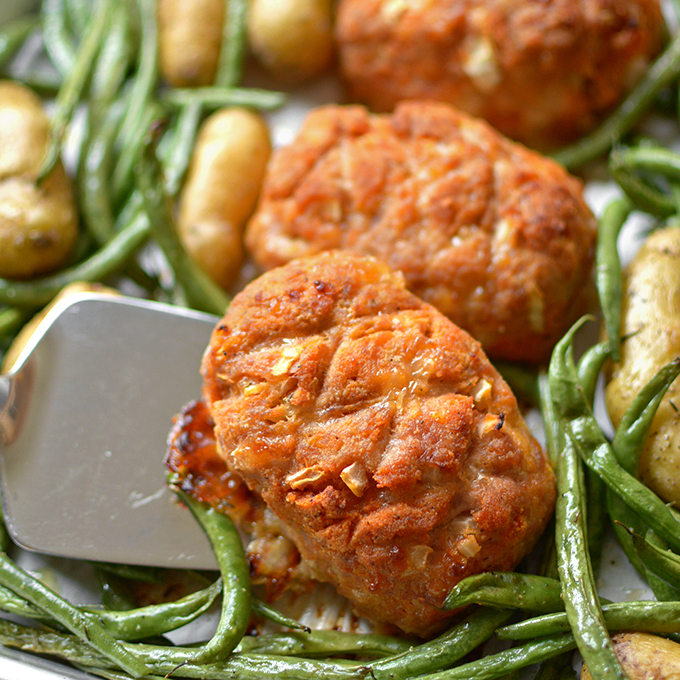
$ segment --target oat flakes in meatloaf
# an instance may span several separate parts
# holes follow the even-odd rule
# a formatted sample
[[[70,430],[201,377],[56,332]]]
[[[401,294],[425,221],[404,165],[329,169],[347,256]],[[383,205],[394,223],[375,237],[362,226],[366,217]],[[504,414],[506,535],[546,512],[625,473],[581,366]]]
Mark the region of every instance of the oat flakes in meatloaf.
[[[347,249],[375,256],[403,274],[409,289],[480,340],[490,358],[537,362],[545,360],[556,341],[586,308],[596,235],[596,220],[582,198],[582,184],[554,162],[503,137],[482,121],[470,117],[443,103],[411,102],[400,104],[393,114],[370,114],[363,106],[325,106],[308,115],[295,141],[274,153],[267,170],[258,207],[247,226],[246,243],[254,260],[266,270],[293,259],[331,249]]]
[[[390,111],[400,99],[432,99],[449,102],[473,115],[483,117],[507,136],[543,150],[575,140],[593,128],[632,88],[661,49],[666,32],[659,0],[430,0],[411,2],[400,0],[340,0],[336,28],[340,66],[352,100],[364,103],[376,111]]]
[[[554,476],[543,451],[523,420],[512,392],[485,356],[480,345],[433,308],[405,290],[402,277],[377,260],[340,250],[295,261],[262,275],[238,294],[214,331],[203,361],[204,397],[212,416],[221,455],[280,519],[317,580],[330,581],[365,617],[400,627],[404,632],[427,636],[444,626],[451,613],[438,609],[452,586],[465,576],[485,570],[511,570],[534,545],[552,513],[555,496]]]

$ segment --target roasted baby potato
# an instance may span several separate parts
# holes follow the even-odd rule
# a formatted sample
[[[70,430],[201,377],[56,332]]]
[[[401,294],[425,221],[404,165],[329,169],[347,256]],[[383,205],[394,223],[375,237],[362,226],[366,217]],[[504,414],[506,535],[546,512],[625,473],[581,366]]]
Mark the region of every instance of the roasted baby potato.
[[[212,84],[216,74],[221,46],[225,6],[225,0],[158,0],[157,13],[160,69],[162,77],[169,85],[179,87],[206,86]]]
[[[660,368],[680,355],[680,227],[670,227],[654,232],[649,236],[624,274],[623,287],[621,360],[607,371],[606,403],[612,422],[617,426],[628,406],[639,391]],[[680,386],[677,381],[669,389],[658,410],[642,453],[639,472],[641,479],[666,501],[680,506],[680,414],[678,413]]]
[[[251,0],[248,15],[248,38],[250,47],[256,58],[268,71],[281,80],[291,83],[301,82],[323,72],[330,65],[333,49],[331,6],[330,0]]]
[[[616,635],[613,639],[615,652],[630,680],[651,680],[662,677],[666,680],[678,680],[680,676],[680,644],[664,638],[646,633],[633,632]],[[581,680],[592,680],[592,676],[584,664],[580,675]]]
[[[254,209],[271,150],[268,128],[263,118],[255,111],[239,108],[230,108],[216,112],[204,122],[198,136],[188,173],[187,180],[180,197],[178,232],[185,247],[193,259],[221,286],[228,287],[239,273],[243,258],[242,234],[245,222]]]
[[[35,183],[50,140],[50,122],[38,96],[26,87],[16,82],[6,80],[0,82],[0,277],[21,279],[29,278],[50,272],[63,264],[71,251],[77,235],[78,223],[72,185],[61,163],[57,163],[54,169],[40,184]]]

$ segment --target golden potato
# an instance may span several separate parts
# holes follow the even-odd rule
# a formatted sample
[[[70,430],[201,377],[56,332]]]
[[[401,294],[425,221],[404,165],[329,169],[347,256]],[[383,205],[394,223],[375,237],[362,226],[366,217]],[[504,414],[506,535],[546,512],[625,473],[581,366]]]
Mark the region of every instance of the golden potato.
[[[659,369],[680,355],[680,227],[669,227],[650,234],[624,275],[623,288],[621,361],[608,370],[608,382],[605,393],[608,411],[614,425],[618,425],[626,409],[638,392]],[[666,501],[680,506],[680,404],[680,384],[675,381],[661,403],[642,453],[640,468],[640,478]]]
[[[249,45],[256,58],[268,71],[278,78],[290,83],[298,83],[321,73],[327,69],[331,60],[333,49],[331,10],[331,0],[250,0],[247,25]]]
[[[613,641],[615,652],[630,680],[650,680],[654,679],[675,680],[680,680],[680,644],[659,636],[638,632],[634,633],[624,633],[614,636]],[[580,676],[581,680],[592,680],[592,676],[584,664]]]
[[[50,139],[50,123],[39,98],[28,88],[12,81],[0,81],[0,276],[8,278],[28,278],[49,272],[63,264],[71,251],[77,237],[78,223],[72,184],[61,164],[57,163],[54,169],[39,186],[36,182]]]
[[[185,185],[180,196],[178,223],[179,236],[192,258],[222,287],[229,287],[239,273],[243,258],[242,234],[245,222],[254,209],[271,150],[268,128],[262,116],[251,110],[240,108],[230,108],[217,111],[203,123],[196,141]]]
[[[157,10],[160,70],[163,78],[168,84],[177,87],[207,86],[213,83],[217,69],[221,47],[225,6],[225,0],[158,0]]]

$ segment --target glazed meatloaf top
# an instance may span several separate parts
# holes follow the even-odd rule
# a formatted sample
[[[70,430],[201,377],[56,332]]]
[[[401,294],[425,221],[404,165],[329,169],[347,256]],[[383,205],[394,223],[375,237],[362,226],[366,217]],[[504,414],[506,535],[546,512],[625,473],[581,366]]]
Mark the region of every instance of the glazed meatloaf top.
[[[341,0],[338,5],[336,28],[340,67],[348,86],[350,99],[367,104],[373,111],[389,111],[404,99],[431,99],[450,103],[471,114],[484,118],[503,133],[536,148],[547,149],[571,142],[591,130],[636,84],[661,49],[666,31],[659,0],[425,0],[409,2],[402,0]]]
[[[292,262],[263,275],[238,294],[213,334],[203,361],[204,397],[213,418],[219,450],[225,461],[278,517],[317,579],[331,582],[365,616],[419,635],[430,635],[452,614],[439,609],[451,587],[466,575],[492,569],[511,569],[531,550],[552,512],[555,498],[554,476],[545,456],[521,416],[513,394],[486,357],[479,344],[433,308],[405,290],[402,276],[373,258],[335,251]]]
[[[480,341],[490,357],[523,361],[544,361],[555,343],[584,310],[596,235],[596,221],[582,198],[582,184],[555,163],[499,135],[484,122],[470,118],[447,105],[428,102],[411,102],[400,105],[393,115],[371,115],[362,107],[325,106],[309,115],[293,143],[274,154],[267,171],[258,208],[247,226],[246,243],[256,262],[266,270],[295,258],[330,249],[348,249],[377,257],[403,273],[409,290],[433,305]]]

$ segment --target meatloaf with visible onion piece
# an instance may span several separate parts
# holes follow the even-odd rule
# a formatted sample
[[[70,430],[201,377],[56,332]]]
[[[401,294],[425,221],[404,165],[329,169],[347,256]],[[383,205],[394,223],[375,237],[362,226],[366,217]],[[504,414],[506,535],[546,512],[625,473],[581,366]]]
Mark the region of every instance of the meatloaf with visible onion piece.
[[[258,206],[247,227],[246,244],[255,261],[265,270],[328,249],[347,249],[377,257],[403,273],[408,288],[479,340],[490,358],[536,362],[545,361],[555,343],[586,308],[596,235],[596,220],[582,198],[582,184],[559,165],[499,135],[483,121],[473,119],[445,104],[410,101],[399,106],[393,115],[371,115],[364,107],[325,106],[310,113],[292,144],[277,151],[270,162]]]
[[[554,475],[544,453],[524,422],[511,390],[490,363],[479,344],[432,307],[406,290],[401,276],[376,259],[338,250],[294,261],[262,275],[237,295],[214,331],[203,359],[204,397],[214,421],[218,450],[227,463],[277,516],[317,580],[330,582],[351,601],[359,614],[421,636],[432,635],[452,614],[439,609],[451,587],[465,576],[482,571],[512,569],[533,547],[553,511],[555,496]]]
[[[432,99],[451,103],[472,115],[483,117],[504,134],[543,151],[572,141],[593,129],[637,83],[661,49],[666,31],[659,0],[430,0],[409,2],[404,0],[341,0],[338,7],[336,30],[340,67],[352,100],[367,104],[373,111],[390,111],[402,99]]]

